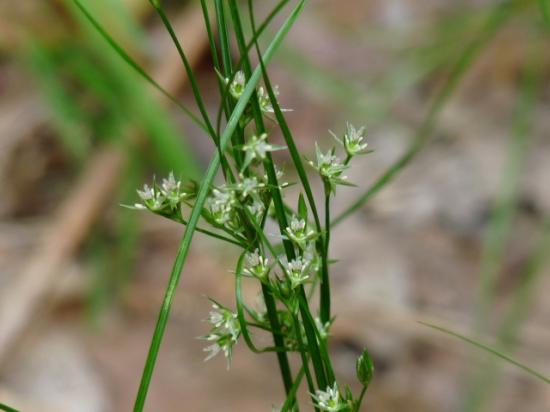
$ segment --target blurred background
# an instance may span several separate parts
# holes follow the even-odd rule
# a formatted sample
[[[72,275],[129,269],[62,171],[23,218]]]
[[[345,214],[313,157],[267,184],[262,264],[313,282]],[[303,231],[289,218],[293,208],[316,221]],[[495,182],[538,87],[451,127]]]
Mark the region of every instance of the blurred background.
[[[512,1],[505,10],[492,0],[311,0],[270,69],[273,80],[280,85],[282,107],[294,109],[287,117],[303,155],[310,156],[316,140],[324,147],[332,144],[328,129],[341,133],[347,120],[367,127],[372,154],[357,161],[348,175],[358,188],[338,188],[335,209],[341,212],[407,151],[414,156],[391,183],[333,232],[331,256],[338,261],[332,268],[335,320],[330,347],[339,380],[355,387],[355,360],[366,345],[375,359],[376,377],[367,394],[364,411],[550,411],[550,386],[453,338],[423,326],[417,321],[433,322],[498,347],[545,374],[550,374],[550,219],[550,8],[545,0]],[[91,412],[131,410],[164,289],[183,228],[159,217],[119,207],[136,202],[135,188],[171,170],[180,175],[198,178],[214,150],[209,141],[171,102],[154,91],[117,56],[68,0],[1,2],[0,7],[0,313],[0,401],[24,411]],[[197,233],[180,285],[146,406],[152,411],[267,411],[284,399],[274,356],[249,354],[245,345],[237,345],[231,370],[227,373],[223,358],[203,363],[202,342],[195,338],[207,333],[208,295],[233,307],[233,268],[237,251]],[[178,56],[147,0],[90,0],[85,3],[118,42],[166,89],[191,105],[192,100]],[[170,16],[197,74],[211,113],[215,115],[219,101],[198,1],[165,1]],[[258,14],[263,17],[276,2],[258,2]],[[282,153],[278,158],[292,179],[291,161]],[[273,34],[281,18],[270,27]]]

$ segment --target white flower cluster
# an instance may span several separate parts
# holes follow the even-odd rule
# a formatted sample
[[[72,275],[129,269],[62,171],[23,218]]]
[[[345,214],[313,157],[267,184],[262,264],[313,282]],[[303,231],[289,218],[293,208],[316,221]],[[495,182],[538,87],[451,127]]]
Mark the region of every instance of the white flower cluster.
[[[348,157],[350,158],[354,156],[359,155],[366,154],[371,151],[367,149],[369,144],[365,141],[365,127],[361,127],[357,130],[349,121],[346,125],[346,130],[344,134],[342,139],[338,138],[334,133],[330,132],[335,138],[344,148]]]
[[[206,201],[206,206],[210,213],[213,220],[217,225],[226,227],[232,229],[238,228],[236,209],[238,202],[234,191],[224,186],[212,189],[211,196]]]
[[[174,174],[171,172],[168,177],[163,179],[159,187],[154,181],[151,188],[146,183],[141,190],[137,190],[138,195],[143,203],[135,203],[134,208],[142,210],[149,210],[156,213],[167,215],[171,215],[179,211],[182,201],[190,198],[195,194],[190,191],[185,191],[181,181],[175,179]]]
[[[270,269],[268,263],[268,259],[260,254],[258,248],[254,252],[245,254],[245,259],[246,265],[243,271],[244,274],[258,279],[261,281],[265,282],[269,273]]]
[[[340,159],[335,155],[335,148],[329,150],[326,154],[322,152],[316,143],[316,157],[315,161],[309,161],[309,163],[319,174],[331,193],[334,193],[336,185],[350,185],[346,177],[341,174],[349,167],[346,164],[342,163]]]
[[[244,73],[241,71],[237,71],[234,76],[233,80],[229,86],[229,91],[232,97],[237,101],[242,95],[246,86],[246,79]],[[262,85],[257,88],[258,101],[260,108],[263,113],[273,113],[274,111],[273,107],[270,100],[269,95]],[[273,86],[273,93],[276,99],[279,95],[279,90],[278,86]],[[229,79],[225,79],[226,82],[229,82]],[[281,111],[288,111],[286,108]]]
[[[303,219],[296,216],[292,216],[289,226],[285,230],[287,238],[293,242],[302,250],[306,250],[311,241],[317,238],[317,234],[313,229],[308,229],[307,222]]]
[[[209,353],[205,360],[206,361],[212,358],[222,351],[227,360],[227,368],[229,369],[232,357],[232,348],[236,343],[240,335],[240,326],[236,314],[217,303],[213,302],[212,305],[213,310],[210,311],[208,321],[212,326],[211,332],[207,335],[201,338],[212,343],[203,350]]]
[[[341,398],[338,387],[336,381],[332,387],[328,386],[325,391],[320,390],[316,390],[315,394],[312,394],[315,401],[315,405],[322,411],[331,412],[346,412],[350,410],[349,405]]]
[[[285,146],[279,146],[271,144],[267,142],[267,135],[268,134],[264,133],[259,136],[253,135],[245,145],[243,145],[242,149],[245,153],[245,158],[243,164],[243,169],[247,167],[254,162],[260,162],[266,159],[267,153],[285,149]]]
[[[301,285],[307,283],[310,279],[312,264],[311,260],[305,257],[300,257],[300,256],[288,262],[285,266],[285,273],[287,278],[290,282],[291,288],[294,289]]]

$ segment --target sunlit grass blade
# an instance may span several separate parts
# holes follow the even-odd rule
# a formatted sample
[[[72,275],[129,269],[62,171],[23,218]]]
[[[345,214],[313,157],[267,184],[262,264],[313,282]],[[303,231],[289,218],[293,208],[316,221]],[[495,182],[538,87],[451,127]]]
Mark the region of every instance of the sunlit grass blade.
[[[103,27],[92,15],[80,0],[73,0],[75,4],[94,28],[107,42],[116,53],[144,79],[155,88],[174,103],[195,123],[208,134],[208,130],[205,124],[189,109],[167,91],[146,72],[108,33]]]
[[[143,410],[150,382],[168,319],[175,292],[182,272],[195,230],[212,183],[220,164],[220,159],[217,153],[210,163],[199,189],[190,217],[177,253],[155,329],[135,403],[134,411],[139,412]],[[235,130],[248,102],[254,93],[257,84],[261,76],[261,68],[258,67],[251,76],[220,139],[220,146],[223,151]],[[273,39],[264,56],[264,61],[269,62],[304,8],[304,0],[302,0],[291,13]]]
[[[529,374],[541,380],[546,383],[550,384],[550,378],[522,363],[492,347],[483,343],[443,327],[433,324],[421,321],[419,321],[420,324],[434,329],[459,339],[485,351],[523,370]]]
[[[372,185],[347,208],[332,221],[333,226],[338,224],[362,207],[366,203],[393,179],[403,168],[409,164],[427,143],[436,124],[439,116],[464,76],[481,52],[503,25],[517,10],[527,4],[520,2],[504,1],[495,8],[475,39],[467,45],[452,68],[445,84],[435,98],[425,118],[405,153],[380,176]]]
[[[1,411],[10,412],[19,412],[18,410],[8,406],[2,403],[0,403],[0,409]]]

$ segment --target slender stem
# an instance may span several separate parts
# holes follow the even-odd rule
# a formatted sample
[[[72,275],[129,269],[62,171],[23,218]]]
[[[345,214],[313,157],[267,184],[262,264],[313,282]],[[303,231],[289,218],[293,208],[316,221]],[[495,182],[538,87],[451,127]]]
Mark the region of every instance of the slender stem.
[[[330,279],[328,272],[328,260],[330,237],[330,189],[329,191],[325,185],[325,219],[324,244],[324,249],[322,252],[322,268],[321,275],[322,273],[320,288],[320,319],[323,324],[330,321],[331,313],[330,281]]]
[[[201,184],[177,254],[159,314],[143,373],[134,408],[134,412],[141,412],[144,406],[154,368],[168,319],[176,289],[182,272],[195,230],[212,183],[220,164],[220,156],[216,153],[208,168]],[[220,138],[220,145],[223,151],[236,128],[240,118],[244,111],[247,104],[250,99],[261,76],[261,70],[258,66],[245,88],[225,129]],[[292,12],[274,38],[263,59],[269,61],[298,17],[304,6],[304,1],[302,0]]]
[[[356,411],[358,412],[359,411],[363,401],[364,396],[367,390],[367,387],[365,386],[363,386],[359,397],[357,403]]]
[[[153,0],[149,0],[159,15],[175,46],[182,62],[189,80],[196,103],[202,117],[208,133],[216,145],[221,162],[222,169],[224,176],[232,181],[235,180],[226,158],[219,143],[219,137],[212,125],[208,114],[195,76],[190,64],[174,30],[159,1]]]
[[[312,401],[315,405],[313,395],[315,392],[315,388],[311,374],[309,368],[309,364],[304,343],[302,337],[302,332],[299,321],[296,315],[292,312],[292,318],[297,341],[298,341],[300,355],[301,357],[303,368],[305,372],[309,391]],[[319,411],[317,407],[315,406],[315,411]]]

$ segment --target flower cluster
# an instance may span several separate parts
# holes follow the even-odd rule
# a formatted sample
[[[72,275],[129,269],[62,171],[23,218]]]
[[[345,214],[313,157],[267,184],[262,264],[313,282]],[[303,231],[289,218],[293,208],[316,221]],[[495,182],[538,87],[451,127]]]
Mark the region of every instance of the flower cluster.
[[[195,195],[193,190],[189,189],[184,189],[181,181],[175,179],[174,174],[171,172],[167,178],[163,178],[160,186],[153,182],[151,187],[145,184],[141,190],[137,190],[138,195],[143,203],[135,203],[134,208],[142,210],[149,210],[156,213],[170,217],[179,214],[182,202],[193,197]]]
[[[307,246],[311,241],[316,239],[318,235],[314,230],[308,229],[307,222],[303,219],[296,216],[292,216],[289,226],[285,229],[286,237],[293,242],[302,250],[306,250]]]
[[[311,270],[311,262],[309,259],[302,257],[298,257],[288,262],[285,266],[285,273],[287,278],[290,282],[292,290],[304,284],[310,280]]]
[[[243,93],[246,86],[246,79],[244,73],[241,71],[237,71],[234,76],[233,80],[229,86],[229,92],[235,100],[239,100]],[[262,112],[268,114],[273,113],[274,111],[269,95],[263,86],[259,86],[256,91],[258,99],[259,107]],[[273,93],[276,99],[279,94],[279,90],[278,86],[273,86]],[[229,83],[229,79],[225,79],[226,83]],[[282,109],[282,111],[288,111],[288,109]]]
[[[270,268],[268,264],[268,259],[260,254],[258,248],[254,252],[245,254],[245,259],[246,265],[243,271],[244,274],[258,279],[263,282],[265,282],[269,273]]]
[[[236,196],[235,191],[225,186],[221,186],[221,187],[213,189],[210,196],[206,202],[206,207],[210,214],[210,216],[214,223],[220,226],[232,229],[239,229],[239,224],[236,207],[237,207],[238,203]]]
[[[227,368],[229,369],[232,357],[232,348],[236,343],[240,335],[240,326],[236,314],[216,302],[212,302],[212,306],[213,310],[210,311],[207,321],[213,326],[209,334],[200,338],[212,343],[203,350],[209,353],[205,360],[206,361],[212,358],[222,351],[227,360]]]
[[[322,152],[316,143],[316,157],[315,161],[309,161],[309,164],[318,172],[326,186],[327,190],[331,193],[335,192],[336,185],[350,185],[346,176],[341,175],[348,167],[347,165],[341,162],[339,158],[335,155],[335,150],[334,148],[325,153]]]
[[[370,153],[371,151],[367,149],[368,144],[365,140],[365,127],[361,127],[357,130],[349,121],[346,125],[346,130],[344,134],[342,139],[338,138],[334,133],[330,132],[335,138],[344,148],[348,157],[350,158],[354,156],[359,155]]]
[[[249,166],[251,163],[265,161],[267,153],[279,150],[282,150],[286,148],[285,146],[279,146],[271,144],[267,142],[267,135],[268,134],[264,133],[259,136],[253,135],[245,145],[243,145],[242,149],[245,153],[245,158],[243,164],[243,169]]]
[[[322,411],[331,412],[346,412],[350,411],[350,407],[340,395],[337,383],[335,381],[333,387],[327,386],[325,391],[320,390],[316,390],[315,394],[312,394],[316,407]]]

